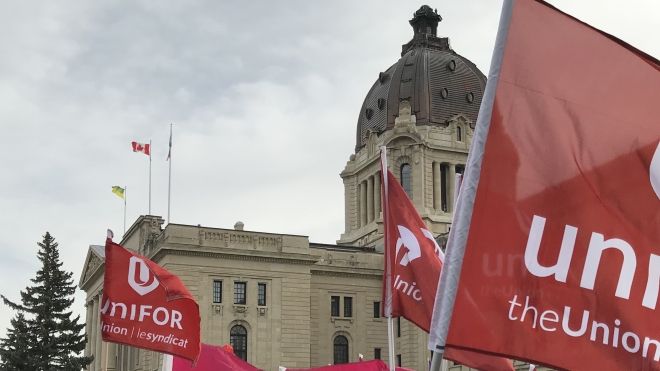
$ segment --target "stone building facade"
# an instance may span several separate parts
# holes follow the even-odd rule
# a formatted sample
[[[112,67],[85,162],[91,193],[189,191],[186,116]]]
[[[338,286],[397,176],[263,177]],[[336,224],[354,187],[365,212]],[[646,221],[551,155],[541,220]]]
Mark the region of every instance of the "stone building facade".
[[[401,59],[379,75],[364,100],[358,119],[355,149],[341,174],[345,190],[345,230],[335,245],[313,243],[305,236],[243,230],[242,222],[231,229],[165,223],[159,216],[141,216],[124,235],[121,245],[148,257],[182,279],[199,303],[202,325],[202,342],[216,344],[232,343],[237,354],[263,370],[277,370],[278,366],[309,367],[356,360],[361,352],[367,359],[388,359],[386,319],[380,317],[383,263],[382,220],[380,192],[379,147],[386,146],[389,169],[398,177],[429,229],[441,240],[450,229],[455,191],[454,179],[464,168],[486,79],[474,64],[450,48],[448,39],[435,36],[440,16],[428,6],[422,6],[410,22],[414,32],[413,39],[402,47]],[[101,342],[99,327],[99,305],[103,282],[104,252],[102,246],[90,246],[79,287],[87,293],[87,330],[89,340],[86,353],[97,357],[88,370],[159,370],[162,359],[158,353]],[[417,370],[428,370],[427,335],[406,320],[395,320],[396,359],[399,364]],[[448,370],[462,370],[461,366],[450,364]]]

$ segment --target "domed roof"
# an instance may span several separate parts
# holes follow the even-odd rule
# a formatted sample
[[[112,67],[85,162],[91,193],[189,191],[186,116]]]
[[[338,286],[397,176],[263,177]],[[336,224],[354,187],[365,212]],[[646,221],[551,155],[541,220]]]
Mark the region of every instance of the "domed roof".
[[[357,125],[356,152],[366,143],[368,131],[379,133],[392,128],[399,109],[399,103],[404,100],[409,100],[417,125],[446,125],[448,120],[458,114],[464,115],[474,122],[477,116],[487,78],[472,62],[458,54],[449,47],[449,38],[440,38],[436,36],[437,26],[441,18],[436,12],[424,4],[415,14],[410,23],[414,30],[413,40],[402,46],[401,58],[384,72],[380,73],[378,78],[369,91],[362,106]]]

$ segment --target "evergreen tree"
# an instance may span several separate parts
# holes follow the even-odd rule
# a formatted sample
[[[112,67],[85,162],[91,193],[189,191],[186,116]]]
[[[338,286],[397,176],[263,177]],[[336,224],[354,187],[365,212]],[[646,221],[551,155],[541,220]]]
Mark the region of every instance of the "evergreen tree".
[[[21,303],[14,303],[2,295],[3,302],[19,312],[9,331],[9,336],[0,342],[0,352],[3,356],[2,363],[6,362],[4,354],[12,352],[11,348],[12,342],[17,343],[22,342],[27,343],[24,349],[30,354],[24,360],[31,370],[39,371],[62,370],[79,370],[91,362],[92,358],[78,355],[85,349],[84,324],[79,323],[80,316],[73,317],[71,309],[74,300],[73,295],[76,289],[71,272],[64,271],[59,256],[58,244],[47,231],[42,242],[38,244],[40,248],[37,255],[42,265],[32,280],[33,285],[21,292]],[[20,332],[19,328],[30,335],[22,338],[16,334]]]
[[[23,314],[19,312],[14,319],[11,320],[11,327],[8,331],[6,339],[0,339],[0,370],[24,370],[28,371],[34,369],[34,365],[31,362],[31,348],[34,339]]]

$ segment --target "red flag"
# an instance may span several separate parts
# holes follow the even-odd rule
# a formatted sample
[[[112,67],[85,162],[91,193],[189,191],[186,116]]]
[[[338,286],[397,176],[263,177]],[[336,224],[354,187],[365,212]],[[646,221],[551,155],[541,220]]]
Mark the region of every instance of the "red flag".
[[[194,361],[200,352],[200,319],[198,305],[179,278],[148,259],[136,254],[113,242],[108,237],[105,248],[105,271],[101,313],[101,331],[103,340],[176,355]]]
[[[385,276],[383,288],[384,306],[383,312],[386,317],[390,311],[393,317],[403,316],[428,333],[433,312],[437,287],[444,259],[444,255],[431,232],[429,231],[402,187],[392,173],[387,169],[383,159],[381,163],[382,193],[384,209],[385,247]],[[447,349],[444,357],[468,366],[485,370],[513,370],[512,361],[503,358],[488,356],[473,352],[454,349]],[[388,293],[387,280],[388,272],[391,277],[391,308],[388,307]]]
[[[284,368],[288,371],[389,371],[390,369],[384,361],[380,360],[369,360],[343,364],[331,365],[318,367],[301,369],[302,368]],[[406,368],[400,367],[396,367],[395,370],[398,371],[413,371]]]
[[[141,152],[145,154],[150,156],[150,144],[145,144],[133,141],[131,142],[132,146],[133,152]]]
[[[202,343],[200,355],[198,360],[194,367],[191,363],[180,357],[173,357],[172,367],[163,371],[214,371],[221,370],[244,371],[259,371],[259,369],[237,357],[233,352],[232,348],[228,345],[222,346],[218,346]]]
[[[501,54],[499,79],[494,88],[494,104],[483,106],[479,116],[492,111],[492,117],[484,122],[486,137],[484,153],[471,152],[475,159],[484,156],[476,178],[469,171],[462,190],[478,180],[469,227],[466,247],[447,344],[509,356],[564,369],[623,370],[660,370],[660,323],[657,306],[660,271],[660,197],[654,189],[660,169],[654,159],[660,137],[660,62],[615,38],[577,20],[540,1],[517,0],[505,10]],[[474,328],[487,329],[474,337]]]

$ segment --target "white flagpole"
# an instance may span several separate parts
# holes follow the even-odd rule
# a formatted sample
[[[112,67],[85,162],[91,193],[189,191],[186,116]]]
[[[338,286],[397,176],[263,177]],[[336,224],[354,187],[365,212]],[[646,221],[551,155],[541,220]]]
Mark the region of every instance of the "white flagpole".
[[[167,220],[168,225],[170,221],[171,196],[171,182],[172,164],[172,160],[171,156],[172,152],[172,128],[173,124],[171,122],[170,127],[170,135],[169,146],[168,159],[169,165],[168,186],[168,203]]]
[[[384,253],[387,264],[386,263],[387,269],[385,273],[386,277],[386,296],[384,304],[385,308],[385,316],[387,317],[388,333],[388,353],[389,367],[390,371],[395,371],[395,366],[394,355],[395,351],[394,342],[394,328],[392,314],[392,283],[391,270],[392,262],[390,261],[391,255],[388,251],[387,242],[384,245]],[[381,203],[384,207],[383,210],[385,242],[390,241],[391,236],[389,234],[388,221],[389,213],[388,192],[387,155],[385,146],[381,146],[381,164],[382,184],[383,190]]]
[[[152,143],[150,139],[149,146],[149,193],[148,198],[149,196],[148,207],[148,215],[151,215],[151,191],[152,165],[152,155],[151,157],[152,149]]]
[[[445,348],[449,326],[453,310],[467,239],[481,168],[481,164],[490,125],[493,107],[512,11],[514,0],[504,0],[502,8],[499,25],[487,82],[479,112],[474,135],[456,208],[454,212],[452,229],[449,234],[448,249],[438,286],[429,336],[429,347],[434,353],[430,371],[439,371]]]

